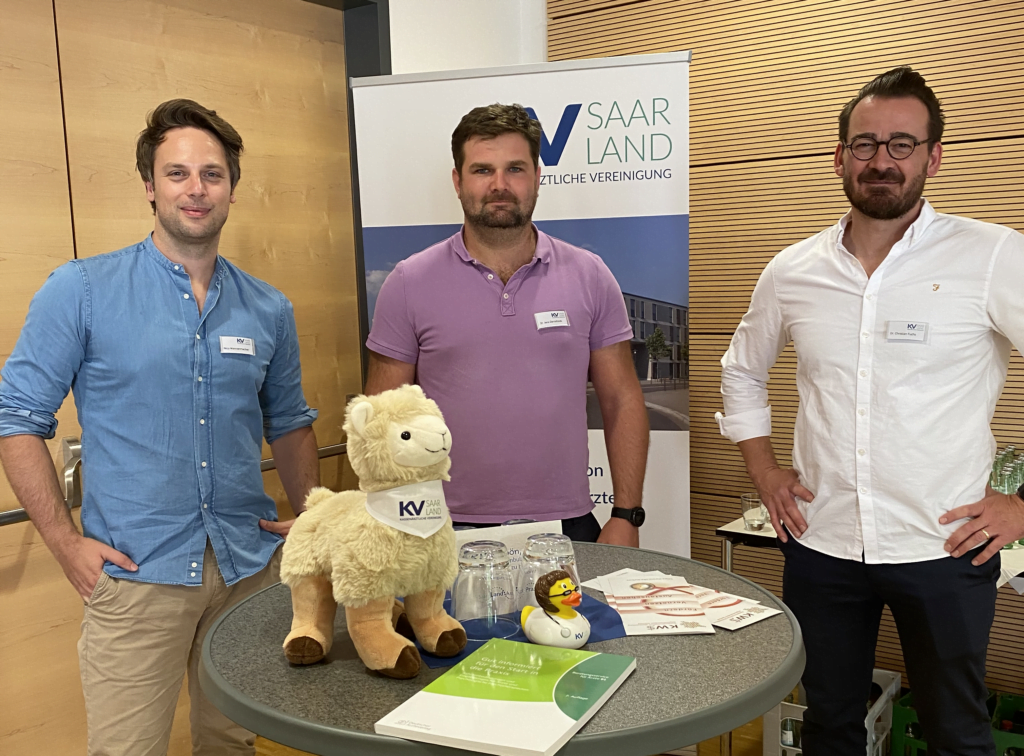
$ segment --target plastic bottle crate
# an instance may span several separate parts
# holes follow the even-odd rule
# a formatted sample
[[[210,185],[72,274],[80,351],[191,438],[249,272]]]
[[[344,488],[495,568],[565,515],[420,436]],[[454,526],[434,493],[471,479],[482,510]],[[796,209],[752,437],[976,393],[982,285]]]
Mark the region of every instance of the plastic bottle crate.
[[[920,734],[919,718],[913,706],[913,693],[908,693],[896,701],[893,708],[892,723],[892,743],[891,756],[927,756],[927,742],[921,738],[912,736],[914,729]],[[993,722],[993,736],[997,746],[996,751],[997,756],[1024,756],[1024,750],[1019,755],[1011,750],[1008,755],[1005,749],[1014,747],[1024,749],[1024,735],[997,731],[998,724],[1002,719],[1012,717],[1013,712],[1024,708],[1024,698],[1005,694],[999,694],[990,690],[988,694],[987,708]],[[915,729],[909,726],[918,725]]]
[[[1010,694],[999,693],[992,719],[993,729],[993,736],[995,743],[997,756],[1024,756],[1024,734],[1004,731],[999,728],[1004,719],[1012,721],[1014,713],[1024,711],[1024,697]]]
[[[882,694],[868,712],[865,720],[868,736],[866,746],[866,756],[888,756],[890,751],[890,736],[893,724],[893,705],[901,690],[901,676],[897,673],[879,669],[875,669],[872,676],[873,682],[882,689]],[[763,756],[796,756],[803,753],[798,745],[791,746],[782,744],[782,724],[787,718],[802,723],[806,706],[783,701],[763,716]],[[805,700],[802,685],[800,691],[800,699]]]

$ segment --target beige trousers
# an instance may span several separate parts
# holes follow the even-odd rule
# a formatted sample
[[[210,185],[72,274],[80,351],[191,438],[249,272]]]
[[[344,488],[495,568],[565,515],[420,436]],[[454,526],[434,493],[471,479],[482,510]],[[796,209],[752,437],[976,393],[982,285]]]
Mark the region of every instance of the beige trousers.
[[[268,566],[257,574],[226,587],[211,546],[206,543],[202,587],[142,583],[111,578],[103,572],[85,608],[78,650],[87,717],[89,756],[164,756],[167,752],[173,718],[184,674],[188,673],[192,751],[194,755],[254,754],[254,735],[225,717],[208,700],[199,687],[198,672],[202,643],[209,628],[224,611],[251,594],[279,581],[280,548]]]

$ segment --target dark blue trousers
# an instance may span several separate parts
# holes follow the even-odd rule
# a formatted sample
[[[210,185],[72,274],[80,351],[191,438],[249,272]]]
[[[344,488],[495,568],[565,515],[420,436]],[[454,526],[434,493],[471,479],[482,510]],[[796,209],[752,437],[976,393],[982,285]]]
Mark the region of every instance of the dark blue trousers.
[[[884,604],[889,606],[896,622],[914,700],[930,756],[992,756],[995,752],[986,705],[985,665],[990,629],[993,621],[1000,560],[998,555],[976,568],[970,563],[980,549],[959,557],[903,564],[869,564],[832,557],[807,548],[791,537],[786,544],[779,543],[785,557],[783,598],[799,621],[808,657],[803,679],[808,705],[802,730],[804,756],[864,756],[867,738],[864,724],[880,620]]]

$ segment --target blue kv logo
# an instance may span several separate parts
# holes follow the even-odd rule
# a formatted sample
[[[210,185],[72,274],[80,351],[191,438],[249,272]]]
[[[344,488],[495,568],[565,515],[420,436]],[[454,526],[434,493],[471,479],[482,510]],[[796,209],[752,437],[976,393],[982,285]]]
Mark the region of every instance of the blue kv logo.
[[[425,502],[423,500],[417,505],[415,501],[399,501],[399,516],[420,516],[423,510]]]
[[[561,158],[569,136],[583,104],[569,104],[564,110],[553,138],[549,141],[546,132],[542,131],[540,154],[544,166],[556,166]],[[532,106],[525,109],[532,118],[540,120]]]

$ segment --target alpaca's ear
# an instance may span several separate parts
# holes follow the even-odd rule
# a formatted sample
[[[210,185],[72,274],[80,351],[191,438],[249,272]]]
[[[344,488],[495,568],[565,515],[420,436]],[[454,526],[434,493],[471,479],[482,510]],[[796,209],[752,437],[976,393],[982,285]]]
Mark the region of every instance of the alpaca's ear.
[[[357,433],[362,433],[368,423],[372,420],[374,412],[373,405],[367,401],[362,401],[352,407],[349,412],[349,416],[353,427]]]

